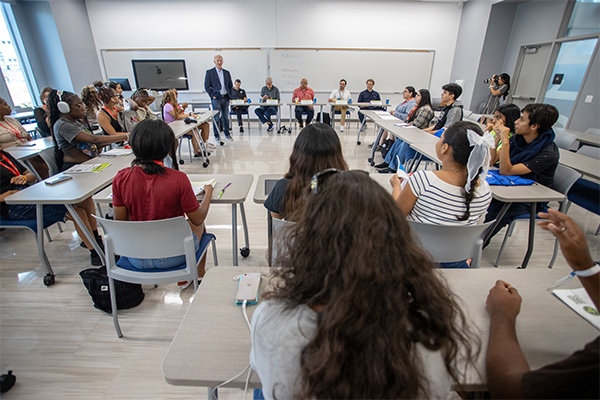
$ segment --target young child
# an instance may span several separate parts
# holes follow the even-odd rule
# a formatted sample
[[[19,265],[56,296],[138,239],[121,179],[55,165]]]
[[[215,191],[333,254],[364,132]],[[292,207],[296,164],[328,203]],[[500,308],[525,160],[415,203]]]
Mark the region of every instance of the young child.
[[[163,160],[169,153],[174,155],[176,140],[170,127],[164,121],[148,119],[140,122],[132,129],[129,142],[135,157],[131,167],[120,171],[113,180],[113,197],[114,219],[119,220],[145,221],[166,219],[186,215],[193,233],[196,251],[199,247],[199,239],[204,231],[204,221],[208,212],[213,189],[211,185],[205,186],[205,197],[199,205],[186,173],[177,170],[177,162],[172,163],[175,169],[164,168]],[[185,263],[185,255],[159,259],[128,259],[138,269],[164,269],[173,268]],[[206,256],[198,264],[198,277],[204,277]],[[179,282],[180,288],[186,288],[192,282]]]

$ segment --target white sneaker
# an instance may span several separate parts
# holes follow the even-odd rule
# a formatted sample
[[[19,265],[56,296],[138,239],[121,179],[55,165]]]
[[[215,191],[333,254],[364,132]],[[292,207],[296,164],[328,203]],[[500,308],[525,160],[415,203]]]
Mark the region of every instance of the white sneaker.
[[[213,143],[209,142],[206,142],[205,144],[207,148],[214,149],[216,149],[216,147]]]
[[[345,129],[344,125],[341,125],[340,127],[340,131],[343,132],[344,132],[344,127]]]

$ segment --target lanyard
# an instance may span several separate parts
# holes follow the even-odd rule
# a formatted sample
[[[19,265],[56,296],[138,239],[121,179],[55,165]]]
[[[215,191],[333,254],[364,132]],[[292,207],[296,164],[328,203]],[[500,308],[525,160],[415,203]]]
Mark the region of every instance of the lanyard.
[[[16,139],[20,141],[21,142],[26,142],[26,141],[22,136],[21,138],[19,130],[12,126],[9,122],[5,120],[5,121],[7,125],[6,127],[3,123],[0,123],[0,126],[5,129],[6,129],[11,132],[12,132]]]
[[[17,176],[21,175],[17,167],[3,154],[1,154],[2,160],[7,162],[11,165],[10,166],[4,163],[5,162],[0,162],[0,164],[9,170],[16,176]]]
[[[410,118],[413,113],[417,108],[419,106],[415,106],[410,112],[408,116],[408,119],[410,119]]]
[[[113,119],[118,120],[117,115],[116,115],[104,106],[103,108],[111,115]],[[113,109],[114,111],[114,108]]]

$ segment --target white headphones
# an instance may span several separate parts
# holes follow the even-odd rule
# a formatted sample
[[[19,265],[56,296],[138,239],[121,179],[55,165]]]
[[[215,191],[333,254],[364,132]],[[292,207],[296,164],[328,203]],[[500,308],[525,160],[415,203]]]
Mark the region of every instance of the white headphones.
[[[58,91],[57,93],[59,100],[58,104],[57,102],[57,107],[62,114],[69,114],[71,110],[70,111],[70,107],[68,103],[62,100],[63,91]]]

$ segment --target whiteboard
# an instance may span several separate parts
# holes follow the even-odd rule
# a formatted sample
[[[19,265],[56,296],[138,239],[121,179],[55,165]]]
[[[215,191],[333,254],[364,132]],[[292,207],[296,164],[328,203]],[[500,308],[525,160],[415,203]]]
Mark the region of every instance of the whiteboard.
[[[375,80],[375,90],[382,92],[402,92],[403,88],[410,85],[418,89],[423,88],[429,88],[434,58],[434,51],[387,50],[303,49],[272,49],[270,53],[270,72],[276,86],[282,91],[292,91],[298,87],[302,78],[307,78],[312,89],[321,92],[329,92],[338,88],[339,79],[347,79],[347,89],[355,96],[366,87],[365,83],[368,78]]]
[[[224,60],[223,67],[231,72],[232,80],[240,79],[245,90],[259,92],[263,86],[267,73],[267,65],[268,49],[226,49],[220,50],[206,49],[101,49],[106,79],[115,78],[128,78],[133,89],[135,85],[135,80],[131,60],[136,59],[185,59],[190,92],[204,92],[204,79],[206,70],[214,67],[213,59],[216,54],[221,54]]]

